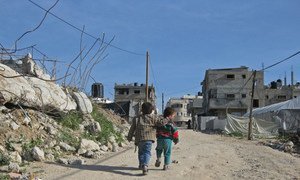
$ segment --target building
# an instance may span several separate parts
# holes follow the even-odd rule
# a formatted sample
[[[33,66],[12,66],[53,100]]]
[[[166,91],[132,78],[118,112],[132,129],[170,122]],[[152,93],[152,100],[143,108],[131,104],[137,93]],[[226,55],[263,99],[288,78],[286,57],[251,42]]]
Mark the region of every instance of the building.
[[[117,112],[122,116],[128,120],[130,123],[132,120],[132,118],[140,113],[142,103],[145,102],[146,98],[146,85],[144,84],[132,83],[134,84],[115,84],[114,90],[115,89],[114,99],[115,103],[114,108],[115,112]],[[155,105],[156,97],[155,93],[155,89],[153,85],[149,86],[148,87],[149,91],[148,92],[148,102],[150,102]]]
[[[203,106],[205,115],[210,116],[216,116],[220,119],[224,119],[227,112],[233,114],[241,116],[247,112],[250,108],[252,83],[253,81],[253,71],[248,70],[248,67],[242,66],[238,68],[212,69],[206,70],[205,77],[202,83],[203,101]],[[255,79],[256,79],[254,95],[253,104],[253,108],[261,107],[265,106],[264,81],[264,76],[263,71],[257,71]]]
[[[194,99],[200,98],[198,96],[192,95],[184,95],[183,97],[179,98],[170,98],[168,102],[167,103],[167,107],[172,107],[176,112],[177,113],[174,119],[174,123],[175,121],[179,126],[183,125],[189,120],[193,121],[192,120],[192,111],[190,108],[190,107],[193,103]],[[196,108],[192,110],[196,110]],[[199,104],[198,106],[200,106]],[[201,104],[202,106],[202,103]]]

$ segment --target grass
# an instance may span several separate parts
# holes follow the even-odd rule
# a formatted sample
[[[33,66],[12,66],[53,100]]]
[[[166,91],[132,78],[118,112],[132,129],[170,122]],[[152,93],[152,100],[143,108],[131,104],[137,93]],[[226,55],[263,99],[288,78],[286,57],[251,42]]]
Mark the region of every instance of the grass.
[[[10,180],[10,176],[7,174],[0,173],[0,180]]]
[[[62,112],[60,120],[59,118],[58,121],[63,127],[67,127],[73,130],[77,130],[79,129],[79,125],[82,123],[83,119],[82,114],[80,112],[76,111],[71,111],[67,113],[63,113]]]
[[[58,137],[58,140],[66,143],[76,148],[77,146],[78,148],[80,141],[79,143],[79,138],[77,138],[71,130],[67,129],[63,129],[63,131],[62,129]]]
[[[234,132],[227,134],[232,137],[243,138],[244,138],[244,134],[240,132]]]
[[[10,161],[10,157],[6,155],[1,152],[0,153],[0,166],[7,165],[8,165]]]
[[[43,144],[43,140],[41,138],[37,138],[35,139],[31,139],[31,141],[27,142],[26,141],[23,145],[22,143],[22,148],[24,151],[28,151],[32,149],[33,147],[42,145]]]

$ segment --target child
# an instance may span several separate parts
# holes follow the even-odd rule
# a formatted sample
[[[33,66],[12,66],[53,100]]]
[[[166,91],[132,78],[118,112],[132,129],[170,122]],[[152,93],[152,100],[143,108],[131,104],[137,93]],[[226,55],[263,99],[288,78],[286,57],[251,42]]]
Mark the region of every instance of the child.
[[[142,115],[137,116],[134,118],[127,137],[128,141],[131,141],[133,136],[135,136],[135,145],[138,146],[138,152],[139,168],[142,169],[144,175],[148,174],[148,166],[151,156],[151,151],[152,145],[155,141],[156,135],[156,128],[155,126],[158,120],[156,116],[153,112],[154,112],[154,107],[151,103],[147,102],[146,102],[142,104]]]
[[[163,151],[164,153],[164,165],[163,170],[167,170],[169,167],[170,162],[171,164],[171,158],[172,140],[176,145],[179,141],[179,136],[178,131],[174,124],[173,120],[175,116],[175,112],[173,108],[167,107],[164,111],[164,115],[163,113],[164,118],[162,126],[158,126],[157,129],[157,145],[156,149],[157,159],[155,165],[157,167],[159,167],[161,163],[161,157]]]

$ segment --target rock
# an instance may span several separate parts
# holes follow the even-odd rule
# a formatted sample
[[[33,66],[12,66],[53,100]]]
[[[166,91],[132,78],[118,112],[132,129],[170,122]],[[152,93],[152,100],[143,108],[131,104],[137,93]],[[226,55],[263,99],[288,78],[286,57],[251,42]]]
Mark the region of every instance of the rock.
[[[107,141],[107,146],[108,150],[112,150],[113,148],[113,147],[112,143],[108,142]]]
[[[119,147],[117,143],[113,143],[112,146],[112,152],[117,152],[118,151],[118,147]]]
[[[34,77],[22,76],[14,70],[4,64],[0,64],[0,67],[6,70],[2,71],[2,75],[0,78],[0,87],[3,87],[3,91],[1,91],[2,95],[5,100],[4,104],[6,103],[19,104],[22,106],[33,107],[39,109],[46,107],[63,111],[75,110],[77,106],[76,102],[65,93],[60,86],[51,81],[45,81],[41,79]],[[18,76],[14,78],[7,78],[4,76]],[[15,98],[19,96],[21,98]]]
[[[17,151],[13,151],[15,152],[11,152],[9,155],[9,156],[11,160],[11,162],[14,162],[19,164],[22,163],[22,158]]]
[[[18,173],[10,172],[12,173],[8,173],[9,176],[11,180],[21,179],[21,177],[22,175]]]
[[[76,158],[78,159],[69,159],[68,162],[70,165],[84,165],[85,163],[86,162],[82,159]]]
[[[114,143],[116,142],[115,135],[114,137],[113,135],[109,137],[108,140],[109,142],[113,144]]]
[[[99,148],[104,151],[105,151],[105,152],[109,150],[109,148],[105,145],[103,145]]]
[[[22,152],[22,144],[16,143],[14,143],[10,144],[12,145],[13,149],[19,153],[20,155]]]
[[[92,134],[95,134],[101,132],[101,127],[99,123],[99,122],[93,121],[94,122],[90,122],[87,126],[84,127]]]
[[[125,143],[121,142],[118,143],[119,147],[125,147],[127,145]]]
[[[85,114],[88,113],[88,114],[92,112],[93,108],[92,104],[90,100],[85,93],[81,92],[74,92],[72,95],[76,102],[80,111]]]
[[[49,144],[48,144],[50,148],[54,147],[56,144],[56,140],[51,141]]]
[[[6,151],[4,147],[1,145],[0,146],[0,152],[5,152]]]
[[[94,151],[100,150],[100,149],[99,145],[95,142],[91,140],[83,139],[82,138],[80,145],[80,149],[83,149],[89,151],[89,150]]]
[[[55,159],[54,155],[50,153],[46,154],[45,158],[50,161],[54,161]]]
[[[104,153],[100,151],[96,151],[98,152],[94,152],[91,158],[96,159],[100,159]]]
[[[9,170],[8,165],[4,165],[6,166],[0,166],[0,172],[9,172]]]
[[[20,168],[18,164],[17,163],[13,163],[11,162],[8,166],[8,171],[11,172],[16,173],[20,172]]]
[[[59,158],[58,160],[58,164],[59,163],[67,165],[69,163],[67,159],[63,158]]]
[[[84,154],[84,157],[91,158],[93,157],[94,153],[93,151],[89,150]]]
[[[27,126],[30,124],[31,120],[28,116],[26,116],[23,121],[23,124]]]
[[[60,151],[61,147],[60,149],[60,146],[56,146],[53,148],[57,151]]]
[[[292,152],[293,151],[294,143],[291,141],[289,141],[282,146],[284,146],[283,149],[285,152]]]
[[[13,121],[10,123],[10,127],[13,129],[11,130],[17,130],[20,126],[16,123]]]
[[[63,142],[60,142],[59,145],[63,150],[68,151],[74,151],[77,150],[73,147]]]
[[[33,159],[37,161],[43,161],[45,159],[44,154],[44,152],[39,148],[35,146],[32,150],[31,152],[32,154]]]
[[[46,131],[51,135],[56,135],[58,131],[57,132],[57,128],[56,130],[52,125],[47,125],[46,127]]]
[[[84,149],[79,148],[77,152],[79,155],[85,154],[87,151],[88,150]]]

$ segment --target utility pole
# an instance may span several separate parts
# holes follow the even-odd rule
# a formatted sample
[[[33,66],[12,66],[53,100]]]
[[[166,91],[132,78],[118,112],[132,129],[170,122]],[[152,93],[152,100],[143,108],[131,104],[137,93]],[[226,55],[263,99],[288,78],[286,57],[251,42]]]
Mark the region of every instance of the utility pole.
[[[253,105],[254,89],[255,87],[256,69],[253,73],[253,78],[252,85],[251,96],[250,109],[249,118],[248,133],[248,140],[251,140],[252,138],[252,115]]]
[[[148,79],[149,71],[148,73],[149,59],[149,53],[147,50],[146,55],[146,86],[145,97],[146,97],[145,101],[148,102],[148,96],[149,92],[148,83]]]
[[[164,93],[162,93],[162,114],[164,111]]]

